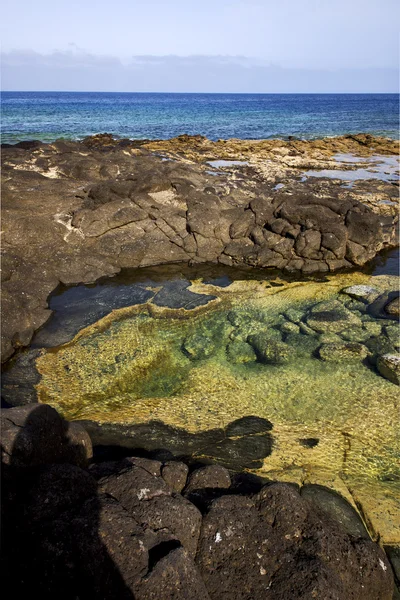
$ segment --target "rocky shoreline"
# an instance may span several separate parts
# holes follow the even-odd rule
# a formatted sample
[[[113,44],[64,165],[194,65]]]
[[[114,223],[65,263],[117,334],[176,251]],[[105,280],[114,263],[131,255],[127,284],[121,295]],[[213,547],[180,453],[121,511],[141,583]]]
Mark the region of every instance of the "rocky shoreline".
[[[371,540],[357,513],[339,496],[319,486],[299,486],[265,481],[245,473],[236,473],[217,465],[188,467],[185,463],[163,459],[161,450],[152,457],[129,457],[93,463],[91,439],[82,427],[62,420],[54,409],[44,404],[6,410],[1,413],[2,438],[3,518],[2,589],[18,597],[29,593],[44,598],[121,598],[179,600],[267,599],[282,600],[318,598],[348,600],[391,600],[395,589],[391,563],[383,550]],[[396,549],[386,548],[389,554],[396,565]]]
[[[173,140],[158,142],[115,140],[110,135],[99,135],[80,142],[59,141],[52,144],[25,142],[2,148],[2,182],[3,240],[2,249],[3,295],[2,360],[8,359],[16,349],[28,345],[34,332],[48,319],[47,296],[61,284],[92,283],[101,277],[114,275],[123,268],[173,263],[195,264],[212,262],[227,265],[277,269],[305,274],[332,272],[364,265],[380,251],[398,245],[396,201],[397,185],[376,180],[362,182],[353,189],[344,188],[339,180],[303,178],[304,169],[339,165],[332,158],[336,152],[356,152],[366,159],[375,153],[392,156],[396,153],[396,142],[364,135],[305,142],[276,140],[261,142],[233,140],[212,142],[200,137],[181,136]],[[208,163],[214,159],[249,160],[248,164],[215,168]]]
[[[395,509],[379,514],[393,505],[398,478],[385,461],[392,453],[388,426],[385,459],[379,448],[385,433],[381,418],[391,419],[395,384],[399,384],[398,334],[399,296],[391,283],[380,282],[377,289],[362,285],[338,291],[338,298],[316,300],[297,311],[290,308],[272,319],[257,282],[232,289],[243,294],[242,303],[219,315],[217,303],[230,298],[216,285],[209,317],[204,283],[193,285],[189,293],[179,284],[174,294],[200,298],[192,330],[180,340],[178,353],[188,372],[219,351],[228,367],[277,368],[291,363],[322,364],[327,373],[346,366],[358,404],[356,366],[368,361],[368,389],[373,392],[364,409],[377,416],[376,379],[380,373],[387,406],[374,430],[365,417],[360,436],[347,415],[338,434],[333,423],[329,434],[321,417],[321,435],[300,422],[297,438],[277,401],[274,423],[257,412],[237,413],[233,403],[219,421],[218,402],[207,404],[213,426],[198,422],[198,430],[185,427],[185,421],[200,414],[194,391],[181,424],[163,419],[163,408],[151,400],[141,402],[142,420],[113,422],[72,416],[69,423],[44,403],[49,389],[60,387],[71,371],[74,329],[55,345],[70,343],[70,356],[53,365],[56,352],[32,350],[18,354],[52,315],[47,298],[60,286],[89,284],[127,269],[170,264],[196,266],[219,265],[226,268],[282,273],[289,277],[324,276],[333,291],[329,278],[367,265],[380,251],[398,246],[398,180],[387,172],[379,179],[379,160],[397,155],[397,142],[361,134],[321,140],[221,140],[215,143],[200,136],[183,136],[170,140],[117,140],[105,133],[78,142],[60,140],[52,144],[28,142],[2,147],[2,362],[16,354],[14,374],[5,378],[12,405],[35,403],[2,411],[3,540],[4,585],[16,595],[36,593],[43,598],[72,598],[257,599],[325,598],[329,600],[392,599],[394,588],[392,567],[399,576]],[[345,472],[352,459],[377,472],[382,491],[374,507],[366,479],[352,489]],[[98,367],[114,374],[131,360],[127,343],[118,351],[107,340]],[[161,295],[160,285],[141,289],[145,327],[170,309],[151,299]],[[311,475],[313,458],[322,465],[337,458],[340,487],[326,470],[327,488]],[[253,473],[273,451],[272,462],[281,476],[262,478]],[[386,554],[378,544],[382,522],[388,531]],[[378,178],[356,180],[359,166]],[[300,472],[295,457],[300,454],[311,469]],[[253,377],[243,372],[243,393],[248,392]],[[237,377],[227,388],[240,400]],[[343,169],[354,175],[350,186],[342,180]],[[208,399],[227,393],[211,386]],[[160,386],[168,388],[170,382],[160,370]],[[93,317],[83,338],[102,317]],[[310,176],[311,170],[341,175]],[[140,386],[152,374],[147,364]],[[362,449],[370,433],[373,440],[366,452]],[[278,283],[290,299],[291,286]],[[42,376],[40,405],[35,396]],[[108,350],[112,355],[112,366],[104,362]],[[269,374],[260,370],[257,382]],[[176,451],[164,447],[166,438]]]

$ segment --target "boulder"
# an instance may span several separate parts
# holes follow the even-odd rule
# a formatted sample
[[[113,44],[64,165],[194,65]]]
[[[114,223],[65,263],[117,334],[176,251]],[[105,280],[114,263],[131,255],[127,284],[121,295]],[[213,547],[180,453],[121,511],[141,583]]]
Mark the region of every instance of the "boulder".
[[[253,348],[259,362],[267,364],[279,364],[289,361],[291,354],[291,349],[287,344],[279,341],[270,336],[268,332],[262,332],[248,336],[247,341]]]
[[[188,467],[185,463],[181,462],[173,461],[168,461],[163,465],[161,473],[162,477],[167,484],[173,491],[177,493],[181,493],[187,482],[188,471],[189,471]]]
[[[226,496],[214,501],[203,522],[196,561],[211,599],[222,600],[234,598],[238,589],[242,598],[279,600],[306,599],[314,597],[330,599],[362,598],[367,585],[370,600],[391,600],[393,582],[388,562],[382,550],[368,540],[348,535],[339,523],[320,511],[316,505],[301,497],[294,487],[286,484],[275,484],[265,487],[252,497]]]
[[[396,385],[400,385],[400,354],[386,354],[379,357],[377,361],[377,368],[381,375]]]
[[[353,285],[345,288],[341,290],[342,293],[347,295],[355,299],[363,302],[367,304],[374,301],[378,297],[380,293],[377,289],[371,286],[365,285]]]
[[[317,304],[312,307],[306,320],[308,326],[318,333],[323,333],[327,332],[334,333],[338,333],[350,327],[362,327],[362,322],[360,318],[349,310],[344,307],[342,303],[336,300],[326,301]]]
[[[330,343],[322,344],[318,350],[319,356],[323,360],[327,362],[350,362],[363,360],[368,354],[367,348],[361,344],[353,342],[349,342],[347,343]]]

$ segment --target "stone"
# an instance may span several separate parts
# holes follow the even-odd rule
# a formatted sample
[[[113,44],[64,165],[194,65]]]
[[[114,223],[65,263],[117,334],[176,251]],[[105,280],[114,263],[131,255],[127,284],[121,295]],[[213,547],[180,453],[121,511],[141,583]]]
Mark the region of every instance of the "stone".
[[[256,361],[257,357],[256,354],[251,345],[246,342],[239,340],[234,340],[228,344],[226,348],[227,356],[228,360],[235,364],[240,364],[252,362]]]
[[[187,552],[182,548],[177,548],[169,553],[158,561],[153,569],[144,580],[134,597],[138,600],[179,600],[183,597],[188,600],[210,600],[206,587],[197,569],[190,558]]]
[[[267,364],[278,364],[286,362],[290,359],[291,351],[290,347],[285,343],[272,339],[268,332],[262,332],[248,336],[247,341],[253,348],[258,358],[259,362]]]
[[[210,465],[193,471],[189,477],[187,485],[184,491],[186,496],[196,490],[208,488],[219,488],[226,489],[230,487],[231,483],[231,478],[227,469],[219,465]]]
[[[400,330],[398,326],[394,325],[390,325],[388,326],[384,326],[384,332],[385,334],[396,349],[400,346]]]
[[[296,309],[290,308],[283,313],[286,318],[293,323],[298,324],[300,323],[304,315],[303,311]]]
[[[362,322],[360,318],[344,307],[342,303],[336,300],[333,300],[319,303],[313,307],[312,307],[306,320],[308,326],[319,333],[323,333],[327,332],[334,333],[338,333],[353,326],[360,327],[362,326]]]
[[[187,478],[189,470],[188,466],[185,463],[176,461],[168,461],[163,465],[161,473],[162,477],[167,484],[173,491],[177,493],[181,493],[187,482]]]
[[[322,511],[326,513],[335,520],[337,520],[346,532],[356,538],[370,539],[367,529],[359,514],[341,495],[334,491],[320,485],[314,484],[307,484],[302,486],[300,493],[302,497],[317,505]]]
[[[371,286],[363,285],[353,285],[345,288],[341,290],[342,293],[347,295],[356,300],[361,301],[367,304],[374,301],[381,293],[375,288]]]
[[[225,496],[215,500],[203,520],[196,563],[212,600],[227,600],[235,597],[235,590],[241,590],[242,597],[258,600],[270,597],[275,600],[293,600],[297,598],[324,598],[332,600],[342,598],[362,598],[367,585],[370,600],[391,600],[393,581],[388,561],[383,551],[371,541],[349,535],[341,524],[329,517],[314,503],[300,496],[293,486],[285,484],[272,484],[263,488],[251,497],[241,496]]]
[[[400,316],[400,296],[398,296],[398,297],[390,301],[385,305],[384,309],[387,314],[399,318]]]
[[[285,341],[296,353],[302,356],[312,356],[320,345],[320,341],[315,337],[307,335],[301,334],[290,334],[286,336]]]
[[[371,364],[376,365],[379,357],[386,354],[396,354],[394,346],[390,340],[386,337],[382,336],[372,337],[364,343],[368,349],[370,353],[368,359]]]
[[[199,360],[207,358],[214,354],[216,350],[216,344],[211,334],[206,332],[201,331],[199,332],[195,331],[184,340],[182,348],[189,357],[194,360]]]
[[[69,423],[62,418],[55,409],[45,404],[29,404],[29,405],[1,410],[1,437],[2,459],[5,464],[21,467],[38,465],[37,466],[66,461],[79,466],[86,466],[87,462],[92,456],[92,445],[90,437],[81,425],[74,423]]]
[[[286,322],[282,324],[280,328],[282,333],[286,335],[289,334],[297,334],[301,331],[298,325],[294,323],[290,322]]]
[[[133,467],[129,470],[103,478],[99,480],[100,489],[117,500],[137,522],[144,526],[146,524],[154,530],[164,529],[177,538],[190,554],[195,555],[201,522],[201,515],[197,508],[180,495],[172,495],[172,491],[162,477],[155,477],[140,467]]]
[[[352,342],[357,342],[362,343],[366,341],[370,338],[372,334],[367,330],[363,327],[364,328],[358,327],[351,327],[341,332],[341,336],[344,340]]]
[[[379,357],[377,361],[377,368],[381,375],[396,385],[400,385],[400,354],[386,354]]]
[[[327,362],[350,362],[363,360],[368,354],[367,348],[361,344],[351,342],[346,343],[330,343],[322,344],[318,350],[319,356],[321,359]]]
[[[2,154],[3,191],[2,195],[4,251],[2,360],[7,360],[18,348],[28,345],[34,333],[50,316],[46,300],[59,284],[92,283],[101,277],[112,276],[122,268],[132,268],[177,262],[189,263],[216,262],[223,264],[284,269],[290,272],[312,273],[364,265],[382,249],[397,244],[395,219],[387,213],[388,205],[373,208],[386,214],[377,214],[350,194],[343,199],[338,193],[336,184],[305,182],[273,193],[269,182],[251,167],[246,167],[246,177],[238,176],[238,171],[221,170],[213,186],[203,164],[205,155],[216,158],[227,152],[229,157],[250,154],[272,161],[282,175],[274,174],[273,180],[286,178],[288,170],[287,160],[298,162],[300,155],[284,154],[271,150],[279,141],[245,142],[237,140],[224,143],[190,137],[159,141],[114,140],[110,134],[79,142],[61,141],[49,144],[4,147]],[[318,151],[311,142],[296,141],[304,146],[301,160],[313,159]],[[160,145],[173,151],[173,161],[160,156]],[[332,152],[337,141],[325,140],[317,142],[329,145]],[[357,152],[364,147],[355,141],[351,150]],[[375,141],[375,148],[384,148],[384,143]]]

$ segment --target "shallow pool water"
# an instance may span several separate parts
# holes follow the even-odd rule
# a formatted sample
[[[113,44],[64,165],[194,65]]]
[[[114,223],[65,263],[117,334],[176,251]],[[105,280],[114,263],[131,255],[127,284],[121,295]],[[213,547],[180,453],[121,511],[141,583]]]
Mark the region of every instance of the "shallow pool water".
[[[326,177],[334,179],[340,179],[347,182],[352,182],[360,180],[364,180],[377,179],[382,181],[393,182],[399,181],[399,159],[394,156],[386,156],[374,155],[370,157],[358,157],[351,154],[336,154],[333,158],[339,163],[351,165],[362,164],[366,166],[352,170],[329,169],[321,170],[310,170],[304,173],[303,182],[308,177]]]
[[[245,166],[249,164],[248,161],[232,160],[211,160],[213,161],[209,161],[206,163],[215,168],[222,168],[234,166]]]
[[[68,419],[96,423],[97,443],[166,450],[202,461],[216,460],[237,469],[245,468],[272,478],[327,484],[349,498],[380,498],[371,509],[386,514],[399,492],[400,468],[398,387],[379,373],[375,365],[378,354],[400,351],[397,322],[341,291],[351,284],[371,285],[380,293],[397,294],[399,277],[358,272],[326,276],[322,279],[296,280],[246,276],[236,278],[224,272],[201,272],[191,280],[177,267],[163,279],[162,271],[142,272],[130,281],[115,280],[112,285],[76,286],[50,299],[56,318],[35,337],[34,364],[38,375],[35,381],[37,399],[55,407]],[[373,527],[383,528],[381,515]]]

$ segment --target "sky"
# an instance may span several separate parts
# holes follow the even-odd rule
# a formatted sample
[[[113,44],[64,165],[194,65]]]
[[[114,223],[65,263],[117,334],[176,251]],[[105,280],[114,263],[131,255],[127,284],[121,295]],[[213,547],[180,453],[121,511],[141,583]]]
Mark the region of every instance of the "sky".
[[[397,92],[399,77],[398,23],[400,19],[400,3],[396,0],[115,0],[19,0],[3,4],[0,31],[2,47],[2,89],[6,90],[212,92]]]

